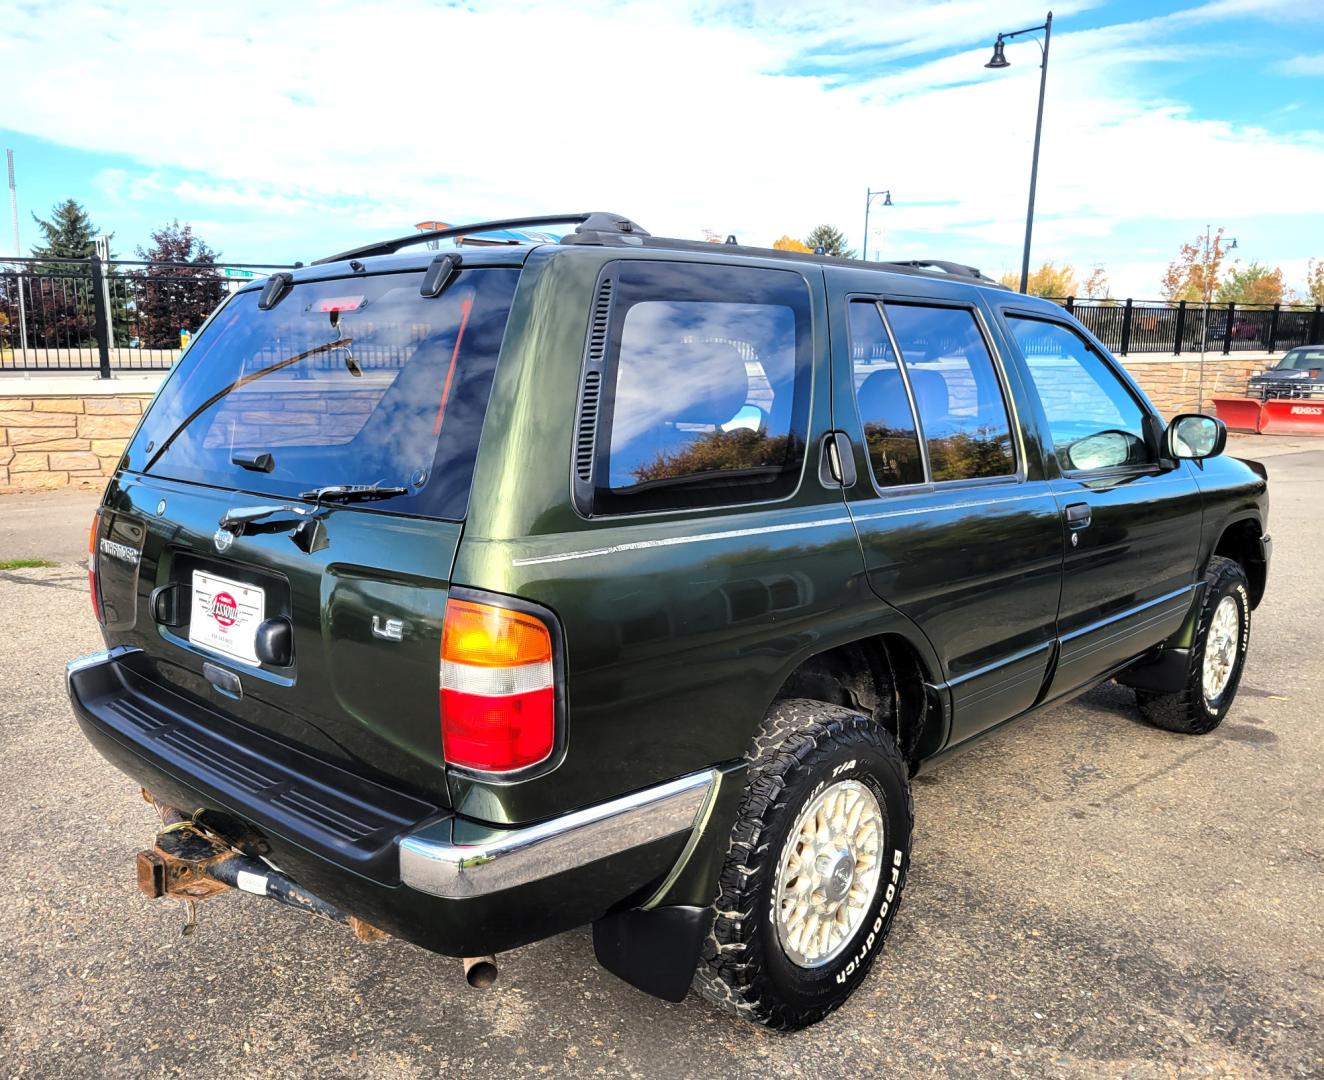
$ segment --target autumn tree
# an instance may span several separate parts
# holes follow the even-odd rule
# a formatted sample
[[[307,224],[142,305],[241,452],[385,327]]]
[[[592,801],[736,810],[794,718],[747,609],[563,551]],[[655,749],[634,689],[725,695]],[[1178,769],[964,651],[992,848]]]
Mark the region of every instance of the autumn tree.
[[[643,483],[713,472],[749,470],[784,465],[801,450],[800,439],[794,434],[769,437],[764,433],[741,428],[730,431],[719,430],[697,436],[686,446],[678,450],[659,452],[652,461],[636,466],[632,471],[637,482]]]
[[[1049,298],[1062,298],[1077,295],[1077,283],[1073,267],[1069,264],[1063,264],[1060,268],[1052,261],[1046,261],[1038,269],[1031,271],[1027,281],[1027,294]],[[1009,270],[1002,273],[999,280],[1004,285],[1014,290],[1020,290],[1020,274],[1015,271]]]
[[[1110,297],[1110,283],[1104,268],[1099,265],[1095,265],[1081,287],[1081,295],[1088,299],[1105,299]]]
[[[1255,305],[1270,305],[1282,302],[1284,297],[1283,271],[1279,268],[1270,268],[1253,261],[1245,269],[1234,268],[1218,288],[1215,299],[1220,303],[1233,303]]]
[[[1167,301],[1210,302],[1219,290],[1221,264],[1228,250],[1223,241],[1224,228],[1220,226],[1212,238],[1207,234],[1196,237],[1195,242],[1183,244],[1176,259],[1170,262],[1161,280],[1160,288]]]
[[[218,254],[192,232],[192,225],[174,220],[151,233],[152,245],[148,250],[138,246],[138,257],[152,264],[131,274],[138,335],[145,347],[166,349],[178,347],[180,329],[196,330],[224,296],[224,280],[216,265]]]
[[[783,235],[771,245],[775,250],[805,253],[810,253],[814,250],[800,241],[793,238],[787,235]]]
[[[853,249],[847,248],[845,236],[840,230],[829,224],[823,224],[814,228],[804,239],[803,243],[811,252],[816,251],[821,247],[827,255],[849,258],[854,258],[856,253]]]
[[[1318,261],[1314,259],[1309,259],[1306,280],[1306,286],[1309,302],[1319,305],[1324,303],[1324,260]]]

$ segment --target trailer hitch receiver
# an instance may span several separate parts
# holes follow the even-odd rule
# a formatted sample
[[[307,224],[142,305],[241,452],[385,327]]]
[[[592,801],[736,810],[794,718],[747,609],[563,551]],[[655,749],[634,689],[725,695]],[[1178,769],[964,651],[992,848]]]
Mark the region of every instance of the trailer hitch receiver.
[[[378,940],[387,936],[383,931],[327,903],[266,863],[231,847],[228,843],[171,808],[158,806],[167,825],[157,836],[154,848],[140,851],[135,859],[138,889],[149,898],[168,897],[186,902],[190,910],[185,932],[189,933],[195,920],[195,903],[233,889],[259,896],[346,925],[360,942]]]

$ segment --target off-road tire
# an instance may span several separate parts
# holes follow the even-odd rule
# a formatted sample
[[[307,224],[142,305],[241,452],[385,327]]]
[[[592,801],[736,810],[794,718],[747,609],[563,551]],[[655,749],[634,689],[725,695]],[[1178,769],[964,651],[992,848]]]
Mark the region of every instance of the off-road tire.
[[[703,996],[728,1011],[774,1029],[795,1030],[816,1022],[840,1006],[867,975],[896,916],[908,868],[913,814],[907,765],[889,734],[870,719],[847,708],[813,700],[795,699],[776,702],[763,722],[747,755],[747,783],[720,878],[714,924],[701,953],[693,987]],[[873,792],[883,813],[882,871],[873,899],[847,947],[822,967],[808,968],[796,965],[781,947],[773,919],[773,895],[783,846],[801,811],[826,784],[854,778]]]
[[[1185,682],[1180,690],[1166,695],[1137,689],[1136,698],[1141,714],[1152,725],[1171,731],[1186,734],[1202,734],[1212,731],[1220,724],[1234,700],[1242,673],[1250,635],[1251,614],[1249,584],[1242,566],[1234,560],[1213,556],[1206,570],[1206,583],[1197,620]],[[1224,689],[1213,703],[1206,700],[1203,684],[1203,670],[1210,623],[1220,602],[1231,595],[1238,606],[1240,626],[1235,665]]]

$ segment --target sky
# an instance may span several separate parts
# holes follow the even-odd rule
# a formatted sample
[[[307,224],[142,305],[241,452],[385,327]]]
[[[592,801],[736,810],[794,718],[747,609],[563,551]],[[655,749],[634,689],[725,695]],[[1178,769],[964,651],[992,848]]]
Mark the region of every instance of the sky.
[[[873,204],[869,257],[951,259],[997,274],[1020,267],[1041,52],[1032,34],[1007,45],[1008,69],[985,70],[995,34],[1043,23],[1046,0],[654,2],[583,0],[436,3],[420,0],[202,4],[0,0],[0,146],[15,150],[22,248],[38,239],[31,215],[73,196],[126,258],[164,221],[185,220],[229,262],[293,263],[408,231],[422,219],[457,221],[600,209],[627,215],[654,234],[698,238],[707,230],[761,246],[830,222],[861,248],[867,190],[890,189],[894,205]],[[1182,243],[1221,225],[1237,240],[1236,257],[1283,267],[1288,284],[1302,290],[1309,258],[1324,260],[1324,0],[1065,0],[1054,7],[1032,260],[1072,264],[1081,279],[1102,265],[1116,297],[1155,298],[1161,273]],[[0,227],[0,254],[13,251],[9,229]]]

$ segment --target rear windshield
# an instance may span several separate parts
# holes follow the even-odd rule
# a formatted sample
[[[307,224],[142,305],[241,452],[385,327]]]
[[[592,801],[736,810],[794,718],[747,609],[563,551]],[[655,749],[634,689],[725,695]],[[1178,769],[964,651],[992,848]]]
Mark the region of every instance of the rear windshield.
[[[347,484],[405,488],[405,493],[362,506],[456,520],[465,515],[477,446],[497,358],[519,269],[465,269],[438,298],[420,296],[421,272],[347,278],[298,284],[270,310],[258,309],[258,291],[242,292],[225,305],[185,352],[128,449],[128,468],[164,477],[287,498],[325,486]]]

